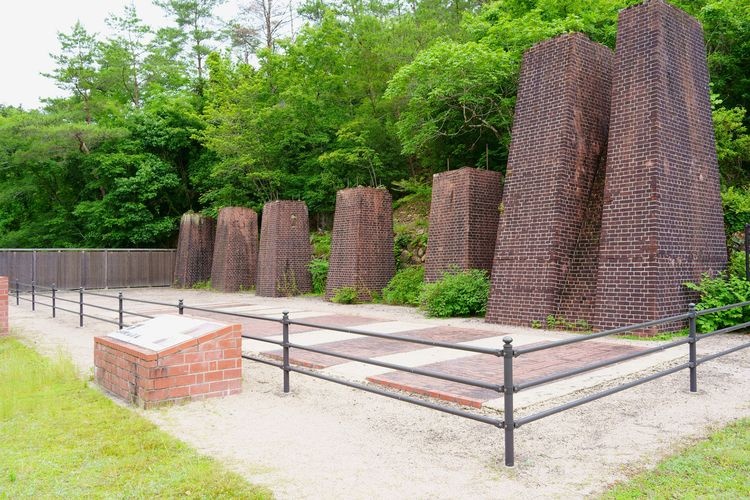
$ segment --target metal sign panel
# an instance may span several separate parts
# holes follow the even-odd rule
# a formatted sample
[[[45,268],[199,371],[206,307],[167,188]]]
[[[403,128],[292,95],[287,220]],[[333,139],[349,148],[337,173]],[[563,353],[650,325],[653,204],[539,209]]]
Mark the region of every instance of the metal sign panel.
[[[146,321],[109,334],[111,338],[156,351],[161,351],[226,326],[225,324],[210,322],[205,320],[173,315],[162,315]]]

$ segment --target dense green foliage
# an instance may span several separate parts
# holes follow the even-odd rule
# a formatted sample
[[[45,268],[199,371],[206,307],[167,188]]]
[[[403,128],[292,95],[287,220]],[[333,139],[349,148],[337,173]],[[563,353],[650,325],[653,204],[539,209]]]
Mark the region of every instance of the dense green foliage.
[[[398,271],[383,290],[383,299],[386,303],[394,305],[403,305],[418,306],[420,295],[424,281],[424,268],[420,266],[412,266]]]
[[[46,101],[43,110],[0,109],[0,246],[166,246],[174,244],[178,218],[187,209],[214,214],[221,206],[238,205],[259,209],[268,199],[303,199],[313,213],[332,211],[337,189],[360,184],[389,187],[396,197],[412,194],[402,188],[404,179],[429,180],[432,172],[468,165],[504,171],[512,122],[518,74],[523,51],[540,40],[568,31],[582,31],[595,40],[614,47],[618,11],[637,0],[459,0],[418,0],[408,2],[310,0],[298,9],[307,22],[291,38],[263,32],[263,26],[239,18],[222,31],[213,13],[220,0],[158,0],[172,24],[156,31],[144,25],[132,7],[109,19],[113,34],[103,39],[78,24],[59,36],[60,48],[53,56],[56,67],[49,75],[68,96]],[[750,98],[750,0],[672,0],[704,23],[709,56],[718,151],[723,185],[744,196],[750,181],[750,120],[744,107]],[[403,242],[398,258],[411,259],[420,242]],[[750,214],[741,209],[727,221],[734,228],[750,221]]]
[[[344,287],[337,289],[331,299],[334,303],[345,304],[355,304],[359,302],[358,294],[358,290],[354,287]]]
[[[466,271],[446,272],[438,282],[424,284],[420,297],[420,303],[429,316],[444,317],[485,315],[490,285],[489,278],[486,271],[473,269]]]
[[[735,275],[721,275],[714,277],[704,277],[698,284],[690,283],[685,284],[688,288],[700,293],[700,300],[696,308],[702,310],[733,304],[750,301],[750,281]],[[700,332],[710,332],[714,330],[750,321],[750,307],[742,307],[708,314],[697,318],[697,325]]]
[[[263,488],[251,486],[236,474],[224,470],[216,461],[204,456],[159,429],[145,418],[113,402],[99,391],[91,388],[78,377],[71,361],[67,358],[49,359],[43,357],[14,339],[0,339],[0,445],[0,498],[119,498],[125,496],[136,498],[179,497],[214,498],[272,498],[270,492]]]
[[[312,293],[318,295],[325,293],[327,278],[329,267],[329,261],[324,258],[313,258],[308,265],[312,280]]]

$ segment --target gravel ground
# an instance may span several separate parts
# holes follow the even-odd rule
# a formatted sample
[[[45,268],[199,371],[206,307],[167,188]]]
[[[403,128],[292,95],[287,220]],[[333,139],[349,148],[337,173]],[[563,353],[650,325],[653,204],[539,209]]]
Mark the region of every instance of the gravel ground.
[[[281,391],[281,374],[278,369],[246,361],[244,392],[238,396],[193,403],[140,413],[203,452],[219,459],[254,483],[267,485],[280,498],[428,498],[585,497],[598,494],[615,481],[620,480],[735,419],[750,416],[750,349],[699,366],[699,393],[688,393],[686,370],[563,413],[527,425],[516,431],[516,468],[504,468],[502,431],[496,428],[292,373],[292,392],[285,396]],[[69,353],[84,373],[92,373],[92,337],[112,330],[111,326],[90,320],[84,329],[78,329],[76,316],[67,315],[51,321],[48,310],[29,311],[28,304],[10,308],[11,324],[18,336],[47,354],[60,350]],[[262,299],[264,303],[372,317],[480,327],[503,334],[527,330],[484,324],[477,320],[427,320],[411,309],[386,306],[339,306],[311,298],[293,299]],[[174,302],[179,295],[188,303],[215,304],[260,300],[250,296],[231,296],[207,292],[153,289],[124,291],[128,296]],[[749,340],[747,336],[729,335],[701,342],[698,353],[711,353]],[[521,415],[562,402],[551,400],[522,411]],[[581,395],[603,389],[602,385],[582,391]],[[549,333],[551,338],[564,337],[564,333]],[[613,386],[628,379],[623,379],[606,383]],[[664,369],[665,364],[648,370]]]

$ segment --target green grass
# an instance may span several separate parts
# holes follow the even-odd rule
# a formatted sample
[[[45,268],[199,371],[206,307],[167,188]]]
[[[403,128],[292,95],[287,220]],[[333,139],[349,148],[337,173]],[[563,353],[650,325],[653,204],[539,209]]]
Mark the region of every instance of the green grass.
[[[192,497],[203,498],[270,498],[272,494],[263,488],[252,486],[236,474],[226,471],[215,461],[196,452],[129,409],[118,406],[79,378],[71,361],[61,356],[56,359],[44,358],[15,339],[0,339],[0,498],[44,498],[57,497],[80,498],[102,498],[125,497],[148,498]]]
[[[671,332],[664,332],[653,336],[649,336],[627,335],[628,334],[612,336],[614,338],[626,339],[630,340],[653,341],[664,341],[675,340],[680,337],[688,336],[689,332],[686,328]]]
[[[750,419],[746,419],[733,424],[714,434],[707,440],[689,448],[678,454],[661,462],[654,470],[642,473],[624,483],[617,485],[602,497],[607,499],[664,498],[747,498],[750,494]]]

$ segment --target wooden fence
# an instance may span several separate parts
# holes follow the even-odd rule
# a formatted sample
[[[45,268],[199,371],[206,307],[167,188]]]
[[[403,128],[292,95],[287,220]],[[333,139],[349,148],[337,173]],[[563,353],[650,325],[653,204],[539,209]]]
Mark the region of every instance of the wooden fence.
[[[8,276],[11,288],[16,280],[27,284],[34,283],[44,286],[55,286],[60,289],[73,289],[81,287],[92,289],[152,286],[168,286],[172,285],[176,251],[171,249],[0,249],[0,275]]]

